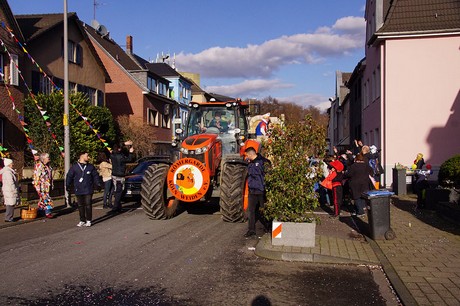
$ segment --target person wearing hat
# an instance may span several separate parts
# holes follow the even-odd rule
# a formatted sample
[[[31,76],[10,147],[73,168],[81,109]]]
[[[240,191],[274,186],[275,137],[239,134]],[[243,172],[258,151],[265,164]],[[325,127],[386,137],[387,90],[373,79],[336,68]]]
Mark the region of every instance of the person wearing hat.
[[[52,218],[51,212],[54,206],[53,202],[50,196],[50,190],[52,189],[53,185],[52,169],[49,164],[50,160],[50,157],[48,153],[41,153],[36,163],[34,168],[33,179],[33,184],[38,194],[39,198],[38,207],[41,212],[45,211],[44,212],[47,218]]]
[[[258,136],[266,136],[268,128],[270,121],[270,113],[265,113],[267,114],[262,115],[262,119],[257,126],[255,132],[257,137]]]
[[[17,176],[16,172],[13,168],[13,160],[7,158],[3,159],[4,164],[4,168],[0,170],[0,174],[2,174],[3,183],[2,188],[3,193],[4,197],[4,203],[6,207],[5,218],[5,222],[13,222],[14,212],[14,206],[19,203],[19,198]]]
[[[74,192],[77,199],[80,221],[77,225],[79,227],[85,226],[90,228],[92,219],[92,198],[94,191],[94,184],[101,188],[101,184],[98,172],[94,166],[89,161],[89,156],[87,151],[82,151],[79,155],[78,161],[72,165],[67,174],[66,179],[66,188],[68,191],[73,183],[74,188]]]

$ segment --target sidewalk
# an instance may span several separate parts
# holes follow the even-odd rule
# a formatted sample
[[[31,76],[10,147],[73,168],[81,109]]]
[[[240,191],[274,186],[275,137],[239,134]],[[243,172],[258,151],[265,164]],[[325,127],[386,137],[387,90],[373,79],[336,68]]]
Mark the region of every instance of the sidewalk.
[[[397,294],[404,305],[460,305],[460,227],[438,217],[435,212],[428,211],[414,212],[416,199],[413,195],[402,198],[393,197],[390,208],[391,227],[396,234],[395,240],[373,240],[367,237],[368,229],[367,218],[363,219],[347,216],[347,212],[338,220],[321,217],[322,223],[316,227],[316,244],[314,248],[300,248],[272,246],[270,235],[263,236],[256,246],[256,255],[270,259],[292,261],[300,261],[320,263],[329,263],[381,265]],[[330,227],[335,221],[340,223],[335,231],[327,231],[323,227]],[[348,236],[343,237],[342,231],[349,232]],[[365,239],[358,239],[360,233],[364,235]],[[357,227],[359,233],[351,231]]]

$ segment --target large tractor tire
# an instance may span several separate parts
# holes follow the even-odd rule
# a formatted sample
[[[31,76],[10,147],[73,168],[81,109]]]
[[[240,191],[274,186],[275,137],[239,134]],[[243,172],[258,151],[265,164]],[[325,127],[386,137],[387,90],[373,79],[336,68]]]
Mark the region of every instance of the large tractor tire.
[[[169,165],[165,164],[153,164],[145,172],[141,187],[141,205],[148,217],[155,220],[168,219],[175,215],[179,201],[171,195],[166,185],[166,179]]]
[[[244,209],[244,199],[245,185],[247,174],[247,169],[246,165],[237,163],[225,163],[222,168],[221,176],[220,197],[220,209],[224,221],[229,222],[243,222],[245,218]]]

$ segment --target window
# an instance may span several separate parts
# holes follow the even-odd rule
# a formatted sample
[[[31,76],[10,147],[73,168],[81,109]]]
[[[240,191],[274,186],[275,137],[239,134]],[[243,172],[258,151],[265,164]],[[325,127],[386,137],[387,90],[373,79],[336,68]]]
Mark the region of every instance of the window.
[[[155,126],[159,126],[159,113],[155,110],[151,109],[147,109],[147,120],[148,124]]]
[[[163,83],[159,82],[158,85],[158,94],[165,96],[167,95],[167,86]]]
[[[10,65],[4,65],[4,55],[6,58],[6,54],[0,54],[0,71],[3,75],[0,79],[0,80],[5,81],[6,81],[7,84],[12,85],[18,86],[19,84],[19,72],[17,67],[18,65],[18,55],[14,54],[11,54],[11,58],[9,64]]]
[[[49,79],[45,77],[44,76],[43,74],[37,71],[32,71],[32,92],[35,94],[41,93],[46,94],[50,94],[52,90],[52,85]]]
[[[11,54],[10,68],[9,83],[12,85],[18,86],[19,85],[19,81],[18,65],[18,56],[15,54]]]
[[[380,66],[377,67],[376,80],[376,98],[379,98],[381,95],[381,75]]]
[[[371,102],[374,102],[376,98],[376,73],[374,69],[372,76],[371,83]]]
[[[78,65],[82,65],[83,56],[83,52],[82,47],[78,44],[70,40],[68,42],[68,58],[69,62],[74,63]]]
[[[156,92],[156,80],[151,77],[148,77],[147,80],[147,85],[148,89],[154,92]]]
[[[162,127],[165,128],[170,128],[170,116],[166,115],[163,115],[162,118]]]
[[[3,135],[4,137],[4,131],[3,133],[4,127],[4,119],[2,118],[0,118],[0,143],[3,144],[4,142]]]
[[[3,77],[4,71],[3,58],[4,54],[2,53],[0,53],[0,72],[2,75],[0,77],[3,82],[4,79]]]

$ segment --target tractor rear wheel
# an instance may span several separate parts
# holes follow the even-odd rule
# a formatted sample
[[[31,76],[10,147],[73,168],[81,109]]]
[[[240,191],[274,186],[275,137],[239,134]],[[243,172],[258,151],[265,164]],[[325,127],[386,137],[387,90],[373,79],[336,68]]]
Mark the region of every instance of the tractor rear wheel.
[[[141,205],[147,215],[151,219],[159,220],[162,219],[168,219],[174,216],[179,202],[169,191],[166,185],[166,179],[169,165],[165,164],[153,164],[145,172],[141,187]]]
[[[245,185],[247,174],[247,169],[246,165],[237,163],[225,163],[222,168],[221,176],[220,197],[220,209],[224,221],[229,222],[243,222],[245,218],[244,211],[244,197]]]

